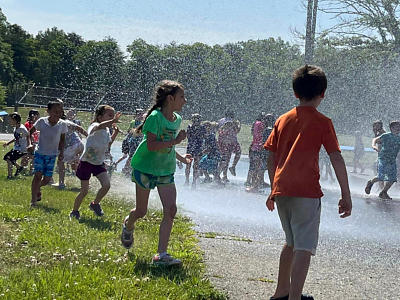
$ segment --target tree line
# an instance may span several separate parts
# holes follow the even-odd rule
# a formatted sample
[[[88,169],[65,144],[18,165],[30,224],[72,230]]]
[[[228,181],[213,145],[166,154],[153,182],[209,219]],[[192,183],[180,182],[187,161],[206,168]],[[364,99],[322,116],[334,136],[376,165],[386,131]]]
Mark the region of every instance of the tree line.
[[[107,37],[101,41],[85,41],[78,33],[67,33],[57,28],[51,28],[34,35],[28,33],[20,25],[8,23],[5,15],[0,10],[0,104],[12,106],[24,91],[25,83],[34,83],[41,86],[79,90],[92,91],[100,95],[107,93],[115,96],[107,100],[118,109],[132,112],[136,107],[145,108],[149,106],[153,87],[159,81],[166,78],[177,80],[185,85],[188,103],[183,114],[187,118],[196,111],[211,120],[220,119],[226,110],[233,110],[242,122],[251,123],[261,110],[279,115],[297,103],[291,91],[291,72],[304,63],[304,55],[300,46],[278,39],[271,38],[238,42],[212,46],[201,43],[185,44],[152,45],[141,39],[133,40],[124,53],[113,38]],[[339,132],[348,133],[357,130],[370,131],[370,122],[375,119],[382,119],[386,122],[397,118],[400,104],[397,89],[399,78],[399,54],[389,46],[379,45],[357,41],[354,37],[350,38],[337,35],[322,34],[316,38],[313,63],[322,66],[328,77],[328,91],[321,107],[322,112],[332,118]],[[126,101],[122,103],[117,99],[122,93]]]

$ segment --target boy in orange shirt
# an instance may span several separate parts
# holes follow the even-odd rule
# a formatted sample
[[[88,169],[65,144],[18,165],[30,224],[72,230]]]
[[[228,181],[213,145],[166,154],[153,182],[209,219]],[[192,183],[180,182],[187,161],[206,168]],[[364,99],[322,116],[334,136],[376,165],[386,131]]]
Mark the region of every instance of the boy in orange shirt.
[[[306,65],[294,71],[292,84],[295,96],[300,100],[300,104],[280,117],[276,122],[272,132],[264,146],[270,153],[268,160],[268,171],[271,184],[271,192],[266,203],[268,210],[273,211],[276,202],[282,226],[286,236],[286,243],[283,248],[280,257],[279,271],[277,288],[270,300],[285,299],[295,300],[300,299],[313,299],[312,296],[302,295],[302,291],[309,267],[311,255],[315,255],[318,240],[321,206],[321,199],[323,195],[319,182],[320,177],[318,164],[319,152],[322,144],[329,156],[341,189],[341,198],[338,205],[340,217],[344,218],[351,215],[352,204],[345,164],[341,154],[334,128],[330,119],[316,110],[323,98],[327,87],[327,78],[320,67]]]

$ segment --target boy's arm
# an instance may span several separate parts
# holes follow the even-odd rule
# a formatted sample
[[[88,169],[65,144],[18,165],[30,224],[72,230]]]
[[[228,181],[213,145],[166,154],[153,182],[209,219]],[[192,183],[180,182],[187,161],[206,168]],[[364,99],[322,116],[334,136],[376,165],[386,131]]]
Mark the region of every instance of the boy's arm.
[[[274,209],[274,197],[272,196],[272,192],[274,183],[275,169],[275,153],[270,151],[269,152],[269,153],[267,161],[267,166],[268,172],[271,188],[271,193],[268,197],[266,203],[268,210],[273,211]]]
[[[3,147],[7,147],[7,146],[15,141],[15,138],[3,144]]]
[[[380,137],[377,137],[373,139],[372,142],[372,147],[375,151],[379,151],[378,147],[377,146],[378,143],[381,143],[381,141]]]
[[[335,151],[329,154],[330,160],[334,169],[335,173],[341,189],[341,198],[339,201],[339,213],[341,218],[347,217],[351,215],[352,207],[352,203],[348,180],[347,172],[346,168],[345,163],[341,154],[339,151]]]
[[[65,134],[61,134],[60,137],[59,145],[58,148],[59,152],[58,159],[60,161],[62,161],[64,156],[65,137]]]

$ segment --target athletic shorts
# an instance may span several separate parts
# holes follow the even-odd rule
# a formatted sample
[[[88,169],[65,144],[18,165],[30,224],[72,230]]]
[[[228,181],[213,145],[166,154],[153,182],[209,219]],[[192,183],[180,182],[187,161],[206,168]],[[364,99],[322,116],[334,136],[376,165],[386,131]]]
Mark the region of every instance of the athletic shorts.
[[[397,182],[397,168],[396,161],[392,162],[387,162],[380,159],[378,159],[378,179],[382,181]]]
[[[281,221],[282,227],[285,233],[287,245],[292,247],[296,250],[302,250],[310,252],[315,255],[318,242],[321,207],[321,202],[320,198],[304,198],[298,197],[276,196],[275,199],[279,216]]]
[[[43,155],[36,152],[34,154],[34,173],[41,172],[43,176],[48,177],[52,177],[53,173],[53,171],[56,159],[56,155]]]
[[[24,153],[18,150],[11,150],[5,154],[4,159],[5,161],[10,160],[13,164],[19,159],[27,153]]]
[[[217,171],[219,159],[216,157],[208,157],[208,155],[204,155],[201,159],[199,163],[199,168],[203,170],[205,170],[209,173],[214,173]]]
[[[155,188],[156,187],[164,185],[174,184],[174,174],[172,174],[164,176],[155,176],[150,174],[146,174],[139,171],[133,168],[132,173],[132,181],[139,185],[142,188],[146,190],[150,190]]]
[[[262,151],[255,151],[250,149],[249,152],[249,162],[250,160],[249,166],[249,170],[253,171],[256,170],[262,170],[263,164],[263,160],[265,157]]]
[[[107,171],[104,164],[100,165],[94,165],[86,161],[80,161],[76,171],[76,176],[81,180],[89,180],[91,177],[91,175],[96,176],[102,173]]]
[[[77,154],[83,152],[84,148],[84,146],[82,142],[81,142],[74,144],[64,149],[64,155],[63,162],[66,163],[71,163],[75,161],[79,160],[79,158]]]

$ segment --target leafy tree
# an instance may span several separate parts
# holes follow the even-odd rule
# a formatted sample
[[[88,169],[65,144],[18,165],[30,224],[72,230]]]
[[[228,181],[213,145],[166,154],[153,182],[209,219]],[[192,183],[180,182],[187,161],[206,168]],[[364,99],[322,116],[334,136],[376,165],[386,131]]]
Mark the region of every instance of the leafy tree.
[[[384,48],[392,48],[398,53],[400,53],[400,27],[399,0],[321,0],[320,10],[324,12],[333,15],[338,22],[338,24],[329,29],[328,32],[338,36],[350,37],[351,45],[357,45],[366,43],[380,46]]]
[[[0,81],[0,108],[1,108],[5,105],[6,101],[5,103],[6,97],[6,89],[1,83]]]

